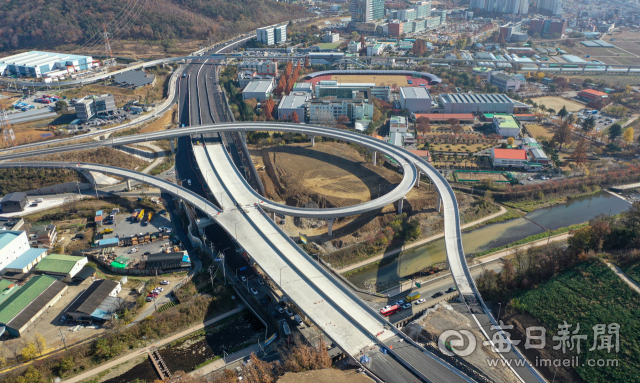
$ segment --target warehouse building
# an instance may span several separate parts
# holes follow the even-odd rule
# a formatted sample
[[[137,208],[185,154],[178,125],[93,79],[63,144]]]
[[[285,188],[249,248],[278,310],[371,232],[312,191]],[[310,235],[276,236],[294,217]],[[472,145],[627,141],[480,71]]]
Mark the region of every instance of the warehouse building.
[[[146,263],[146,270],[160,270],[183,269],[189,269],[191,265],[190,258],[186,252],[176,252],[172,253],[163,253],[149,254]]]
[[[0,231],[0,270],[4,269],[8,265],[16,259],[30,248],[26,232],[22,231],[13,231],[8,230],[4,231]]]
[[[99,320],[107,320],[121,307],[123,300],[117,297],[122,288],[120,283],[115,281],[105,279],[95,281],[82,293],[75,299],[65,312],[66,315],[74,320],[88,319]]]
[[[23,275],[27,273],[45,257],[47,256],[47,249],[41,248],[30,248],[23,253],[17,258],[6,266],[2,271],[3,275],[11,276],[14,279],[20,279]]]
[[[512,114],[516,105],[519,107],[529,108],[527,104],[518,103],[503,94],[442,94],[439,98],[441,113],[503,113]]]
[[[66,54],[67,53],[56,53],[37,51],[32,51],[2,58],[0,58],[0,75],[14,75],[30,77],[41,78],[43,74],[54,71],[65,71],[68,73],[72,73],[100,66],[99,61],[95,60],[90,56]]]
[[[20,286],[11,280],[3,279],[1,280],[0,281],[0,305],[20,289]]]
[[[138,89],[143,87],[147,85],[154,85],[156,80],[156,76],[154,74],[143,71],[138,71],[133,70],[118,74],[114,76],[114,83],[115,83],[123,87],[134,89]]]
[[[8,331],[11,336],[20,337],[30,324],[34,322],[49,308],[56,304],[67,290],[67,285],[51,277],[42,275],[33,277],[17,291],[0,304],[0,325],[5,328],[0,327],[0,332]]]
[[[413,113],[431,113],[432,98],[428,91],[425,87],[400,87],[400,103],[403,109],[406,109]]]
[[[243,100],[254,98],[258,101],[263,101],[269,97],[274,88],[272,79],[267,80],[258,80],[250,81],[247,85],[243,90],[242,93]]]
[[[88,262],[88,258],[84,257],[56,254],[51,254],[39,262],[35,267],[35,272],[39,274],[45,274],[51,276],[64,282],[71,282],[74,276],[80,272]]]
[[[306,101],[310,98],[309,94],[304,92],[292,92],[291,94],[283,97],[280,102],[278,106],[278,118],[281,120],[291,120],[294,112],[298,115],[298,121],[303,122],[305,121],[305,105]]]
[[[28,203],[28,199],[26,193],[22,192],[14,192],[6,195],[0,202],[2,213],[7,213],[22,212]]]

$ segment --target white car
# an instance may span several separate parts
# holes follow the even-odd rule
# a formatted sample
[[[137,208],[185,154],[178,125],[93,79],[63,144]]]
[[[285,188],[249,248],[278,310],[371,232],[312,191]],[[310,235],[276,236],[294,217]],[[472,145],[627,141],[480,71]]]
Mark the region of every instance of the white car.
[[[279,313],[283,313],[284,311],[284,310],[279,304],[278,306],[277,304],[276,309],[278,312]]]
[[[419,305],[426,302],[426,299],[423,298],[419,298],[419,299],[415,301],[415,305]]]
[[[292,311],[288,308],[286,308],[285,311],[288,316],[291,317],[294,315]]]
[[[133,248],[130,250],[130,253],[134,253],[138,251],[140,249],[136,247]]]
[[[187,180],[189,186],[191,186],[192,183],[190,179]]]
[[[164,280],[159,283],[162,285],[169,285],[170,283],[169,281],[165,280]]]
[[[264,285],[264,281],[263,280],[259,278],[258,281],[258,282],[260,285]]]
[[[245,282],[247,280],[245,276],[243,275],[241,275],[240,278],[242,282]]]
[[[254,288],[253,287],[249,290],[251,291],[253,295],[258,295],[258,291]]]
[[[156,287],[154,290],[161,292],[164,290],[162,287]]]

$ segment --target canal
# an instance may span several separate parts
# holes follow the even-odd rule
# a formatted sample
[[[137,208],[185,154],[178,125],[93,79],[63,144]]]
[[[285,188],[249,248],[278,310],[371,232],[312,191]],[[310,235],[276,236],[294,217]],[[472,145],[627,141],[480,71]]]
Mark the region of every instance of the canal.
[[[600,192],[594,195],[572,199],[566,203],[536,210],[522,217],[483,226],[467,232],[463,232],[462,237],[465,254],[472,255],[512,243],[532,235],[536,235],[545,231],[542,227],[549,230],[553,230],[586,222],[600,214],[615,215],[627,210],[631,204],[606,192]],[[412,274],[432,265],[446,260],[446,253],[443,239],[438,239],[417,248],[403,252],[397,257],[382,260],[379,264],[371,265],[349,276],[348,279],[357,286],[362,287],[366,284],[390,282]]]

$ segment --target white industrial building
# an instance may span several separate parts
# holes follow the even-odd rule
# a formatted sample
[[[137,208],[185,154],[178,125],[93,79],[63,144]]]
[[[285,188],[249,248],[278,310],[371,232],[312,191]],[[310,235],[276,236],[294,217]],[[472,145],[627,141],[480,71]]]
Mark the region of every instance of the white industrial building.
[[[257,41],[262,43],[266,45],[277,45],[286,42],[287,38],[287,27],[286,23],[281,25],[273,25],[256,29],[257,37]]]
[[[294,112],[296,113],[300,122],[305,122],[305,103],[309,98],[309,94],[304,92],[292,92],[291,94],[282,98],[278,106],[278,118],[281,120],[291,120]]]
[[[30,249],[29,240],[26,231],[0,231],[0,270],[3,269],[25,252]]]
[[[413,113],[431,113],[432,98],[428,91],[425,87],[400,87],[400,103],[402,108],[408,110]]]
[[[243,100],[254,98],[259,101],[262,101],[268,98],[268,95],[272,93],[274,86],[272,78],[265,80],[258,80],[250,81],[247,85],[242,92]]]
[[[68,74],[100,66],[99,60],[95,60],[90,56],[36,51],[32,51],[1,58],[0,59],[0,75],[12,75],[40,78],[47,73],[57,71],[63,71]]]
[[[503,94],[442,94],[439,98],[441,113],[504,113],[511,114],[513,113],[516,102]],[[518,103],[518,107],[530,107],[527,105]]]

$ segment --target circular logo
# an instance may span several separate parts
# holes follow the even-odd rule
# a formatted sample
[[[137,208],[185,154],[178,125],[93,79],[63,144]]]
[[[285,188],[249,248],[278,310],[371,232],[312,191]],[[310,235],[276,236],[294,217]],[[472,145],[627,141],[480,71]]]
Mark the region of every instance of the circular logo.
[[[446,330],[438,337],[438,347],[442,353],[448,356],[453,356],[455,355],[464,357],[470,355],[475,350],[476,344],[476,338],[469,330]],[[463,349],[458,349],[459,347],[463,347],[465,344],[465,338],[467,338],[467,347]]]

